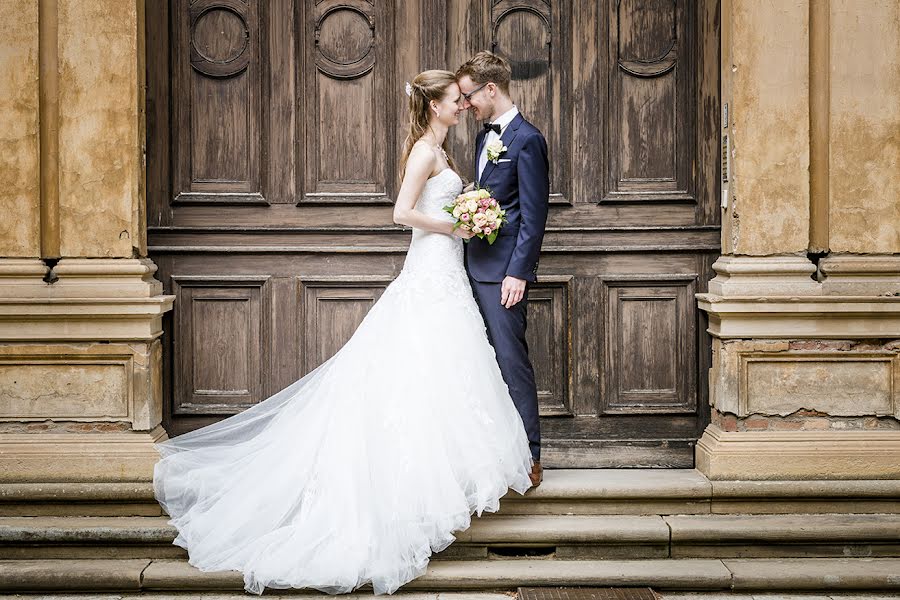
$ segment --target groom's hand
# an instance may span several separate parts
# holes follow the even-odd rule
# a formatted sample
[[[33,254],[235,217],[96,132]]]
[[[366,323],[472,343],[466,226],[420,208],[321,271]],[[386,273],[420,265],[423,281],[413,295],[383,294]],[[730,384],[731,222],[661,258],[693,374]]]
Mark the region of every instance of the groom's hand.
[[[526,281],[522,279],[511,276],[506,276],[503,280],[501,286],[501,303],[507,310],[522,300],[524,296],[526,287]]]

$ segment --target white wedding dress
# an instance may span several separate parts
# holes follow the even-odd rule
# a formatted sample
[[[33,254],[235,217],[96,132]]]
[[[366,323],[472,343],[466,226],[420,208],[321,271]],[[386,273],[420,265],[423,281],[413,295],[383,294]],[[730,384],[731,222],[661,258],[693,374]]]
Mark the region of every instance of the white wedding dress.
[[[469,527],[471,514],[497,510],[509,487],[523,494],[530,486],[531,457],[524,428],[500,373],[464,269],[462,239],[414,229],[405,264],[346,344],[329,360],[279,393],[227,419],[155,445],[162,457],[154,470],[154,493],[179,533],[174,543],[189,550],[189,563],[203,571],[236,570],[243,572],[246,591],[261,594],[265,588],[308,587],[331,593],[346,593],[370,581],[376,593],[390,593],[425,572],[431,553],[442,550],[454,540],[452,532]],[[462,181],[452,169],[446,169],[427,181],[415,209],[433,218],[453,220],[442,208],[461,191]]]

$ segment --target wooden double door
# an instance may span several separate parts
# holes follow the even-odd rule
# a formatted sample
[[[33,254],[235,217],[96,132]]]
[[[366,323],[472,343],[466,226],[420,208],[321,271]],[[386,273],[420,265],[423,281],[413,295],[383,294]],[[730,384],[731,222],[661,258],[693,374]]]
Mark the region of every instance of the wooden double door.
[[[538,279],[530,295],[528,337],[539,389],[546,465],[571,467],[634,466],[692,467],[694,443],[708,420],[706,377],[711,346],[693,295],[704,290],[719,249],[719,66],[718,3],[712,0],[163,0],[147,4],[147,212],[149,251],[176,306],[165,322],[164,425],[173,436],[250,407],[314,368],[339,349],[402,266],[411,232],[392,223],[390,206],[398,188],[397,162],[406,122],[404,83],[424,68],[454,68],[480,48],[506,55],[513,67],[512,96],[522,112],[546,134],[551,160],[551,204]],[[451,133],[455,159],[468,168],[478,124],[469,115]]]

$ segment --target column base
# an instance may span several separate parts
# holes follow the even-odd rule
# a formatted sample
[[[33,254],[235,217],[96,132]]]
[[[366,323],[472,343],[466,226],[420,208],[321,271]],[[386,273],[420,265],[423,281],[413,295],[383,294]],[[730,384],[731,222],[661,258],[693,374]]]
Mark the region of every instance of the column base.
[[[174,296],[162,294],[162,284],[153,278],[156,267],[149,259],[62,259],[50,274],[46,265],[37,259],[0,259],[0,482],[36,483],[47,482],[145,482],[152,479],[153,467],[159,457],[152,445],[167,435],[160,425],[162,417],[162,315],[172,308]]]
[[[843,431],[727,432],[712,424],[706,428],[696,447],[696,468],[711,480],[771,480],[892,479],[900,478],[900,431]]]
[[[84,483],[111,482],[152,482],[154,466],[159,459],[159,455],[153,447],[154,443],[167,439],[166,432],[160,425],[148,432],[133,431],[82,433],[0,433],[0,483],[20,483],[71,482]]]
[[[709,282],[708,292],[697,295],[699,308],[707,313],[713,349],[709,388],[713,420],[698,442],[695,455],[697,469],[713,480],[890,479],[900,475],[900,258],[892,256],[831,256],[814,264],[804,256],[721,257],[712,266],[718,275]]]

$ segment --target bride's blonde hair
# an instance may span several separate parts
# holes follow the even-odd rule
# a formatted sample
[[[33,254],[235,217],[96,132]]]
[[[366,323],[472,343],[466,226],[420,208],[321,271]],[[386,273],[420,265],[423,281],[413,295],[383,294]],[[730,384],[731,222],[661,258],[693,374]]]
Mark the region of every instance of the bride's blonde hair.
[[[455,74],[445,70],[427,70],[418,74],[411,83],[409,98],[409,131],[404,143],[400,164],[400,179],[404,178],[407,161],[414,144],[426,133],[430,125],[430,116],[429,104],[431,100],[440,101],[446,93],[448,88],[456,82]],[[456,166],[448,152],[448,164],[455,172]],[[448,151],[448,143],[446,138],[442,145],[444,152]]]

